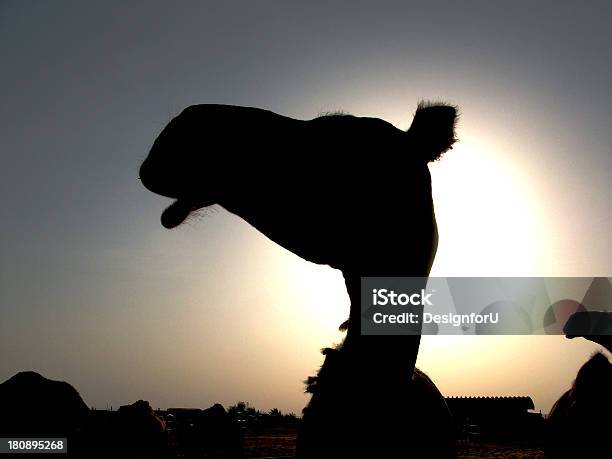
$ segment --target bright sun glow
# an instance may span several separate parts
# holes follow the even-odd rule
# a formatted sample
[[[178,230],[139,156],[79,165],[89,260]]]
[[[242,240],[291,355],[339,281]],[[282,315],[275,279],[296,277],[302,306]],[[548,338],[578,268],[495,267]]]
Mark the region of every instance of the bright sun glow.
[[[294,323],[299,323],[305,329],[309,330],[310,339],[319,345],[330,345],[334,342],[339,342],[342,336],[338,330],[339,325],[348,318],[349,308],[349,301],[345,286],[343,277],[340,271],[328,267],[305,262],[294,256],[287,256],[277,261],[282,265],[277,267],[282,272],[283,281],[282,286],[283,296],[292,297],[299,307],[288,308],[283,310],[284,320],[290,320]]]
[[[462,141],[440,161],[431,166],[433,195],[440,236],[439,246],[431,276],[467,276],[471,275],[504,276],[520,276],[537,275],[540,258],[538,250],[538,205],[526,184],[526,180],[505,156],[508,152],[501,152],[492,146],[480,143],[469,137]]]

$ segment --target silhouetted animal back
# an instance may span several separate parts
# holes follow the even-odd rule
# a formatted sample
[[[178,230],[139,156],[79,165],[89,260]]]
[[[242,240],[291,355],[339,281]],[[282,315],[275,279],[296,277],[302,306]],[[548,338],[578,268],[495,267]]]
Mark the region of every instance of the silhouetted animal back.
[[[591,457],[603,457],[609,452],[610,444],[610,427],[612,423],[612,365],[602,353],[596,353],[581,367],[571,388],[562,395],[552,408],[547,421],[547,434],[546,457],[550,458]]]
[[[50,380],[37,373],[28,371],[19,373],[9,379],[0,385],[0,408],[2,412],[0,419],[0,437],[69,437],[81,428],[87,417],[89,410],[77,391],[69,383]]]

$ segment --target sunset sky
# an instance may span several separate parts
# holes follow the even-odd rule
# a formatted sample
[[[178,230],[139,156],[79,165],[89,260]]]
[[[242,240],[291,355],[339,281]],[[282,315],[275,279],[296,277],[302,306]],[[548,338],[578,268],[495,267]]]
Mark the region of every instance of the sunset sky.
[[[155,407],[228,405],[244,399],[261,409],[277,408],[298,413],[307,401],[302,381],[323,363],[318,350],[342,339],[337,327],[348,315],[348,301],[340,272],[324,266],[313,265],[284,250],[223,209],[215,207],[172,232],[161,227],[158,216],[169,202],[142,188],[137,170],[157,134],[179,110],[194,103],[221,103],[262,107],[295,118],[310,119],[325,111],[343,110],[355,115],[380,117],[406,130],[420,99],[444,100],[460,106],[459,144],[430,170],[441,241],[432,276],[611,276],[612,92],[612,2],[558,1],[374,2],[38,2],[2,1],[0,5],[0,119],[2,212],[0,238],[0,383],[19,371],[30,370],[74,384],[88,405],[102,408],[147,399]],[[444,395],[530,395],[544,413],[571,382],[578,368],[598,346],[583,340],[532,336],[528,337],[423,337],[418,365],[432,377]],[[202,170],[203,179],[215,170]]]

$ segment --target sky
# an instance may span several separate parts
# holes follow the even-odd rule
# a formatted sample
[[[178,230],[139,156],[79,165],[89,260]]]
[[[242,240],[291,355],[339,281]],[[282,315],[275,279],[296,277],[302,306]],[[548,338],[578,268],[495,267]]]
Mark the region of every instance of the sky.
[[[88,405],[102,408],[148,399],[154,407],[229,405],[244,399],[259,408],[299,412],[308,400],[302,382],[323,363],[319,349],[342,340],[337,328],[349,311],[341,274],[328,267],[310,264],[275,245],[237,217],[215,207],[172,232],[162,228],[158,217],[168,201],[145,190],[137,179],[138,168],[159,131],[184,107],[200,102],[257,106],[304,120],[332,110],[382,118],[406,130],[420,99],[445,100],[461,107],[458,146],[430,168],[441,242],[431,275],[445,276],[611,276],[611,165],[612,4],[604,1],[326,2],[26,2],[0,1],[0,121],[2,216],[0,239],[0,382],[19,371],[30,370],[74,384]],[[578,368],[598,346],[585,341],[529,336],[525,337],[424,337],[417,364],[433,378],[444,395],[530,395],[544,413],[570,384]]]

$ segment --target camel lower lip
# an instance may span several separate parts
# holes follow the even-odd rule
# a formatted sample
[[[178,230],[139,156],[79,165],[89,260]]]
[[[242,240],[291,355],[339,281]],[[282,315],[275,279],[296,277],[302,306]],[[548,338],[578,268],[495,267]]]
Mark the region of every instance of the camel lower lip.
[[[161,219],[161,223],[165,228],[170,229],[174,228],[180,225],[186,219],[193,209],[193,206],[189,203],[182,200],[177,200],[169,206],[162,212]]]

